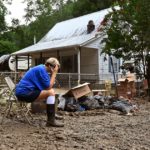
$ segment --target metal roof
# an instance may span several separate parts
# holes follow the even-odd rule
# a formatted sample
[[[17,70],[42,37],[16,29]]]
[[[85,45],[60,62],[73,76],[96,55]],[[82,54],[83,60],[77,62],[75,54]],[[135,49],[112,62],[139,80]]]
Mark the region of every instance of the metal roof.
[[[105,16],[110,10],[111,12],[111,8],[108,9],[102,10],[97,12],[86,15],[72,19],[57,23],[39,42],[35,44],[25,48],[12,54],[13,55],[19,55],[32,53],[50,50],[59,49],[67,47],[83,46],[85,42],[87,44],[88,41],[94,40],[99,36],[95,36],[95,34],[97,31],[97,30]],[[95,25],[95,29],[92,33],[88,34],[87,33],[87,25],[89,21],[89,20],[93,20],[93,21]]]
[[[88,41],[89,42],[93,40],[97,39],[97,36],[96,38],[94,33],[93,36],[93,37],[90,35],[85,35],[74,37],[68,39],[64,39],[53,41],[38,43],[30,46],[14,53],[11,55],[15,55],[28,54],[38,52],[48,51],[56,49],[66,48],[73,47],[77,47],[82,45],[83,46],[85,42],[85,46],[86,45]]]

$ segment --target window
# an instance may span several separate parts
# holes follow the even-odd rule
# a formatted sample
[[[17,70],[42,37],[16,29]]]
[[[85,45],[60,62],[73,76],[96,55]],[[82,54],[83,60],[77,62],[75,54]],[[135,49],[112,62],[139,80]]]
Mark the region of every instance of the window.
[[[44,64],[45,64],[45,61],[49,58],[41,58],[43,59],[39,58],[36,58],[35,61],[35,65]]]
[[[61,56],[61,68],[60,68],[62,73],[77,73],[77,55],[71,55],[69,56]]]

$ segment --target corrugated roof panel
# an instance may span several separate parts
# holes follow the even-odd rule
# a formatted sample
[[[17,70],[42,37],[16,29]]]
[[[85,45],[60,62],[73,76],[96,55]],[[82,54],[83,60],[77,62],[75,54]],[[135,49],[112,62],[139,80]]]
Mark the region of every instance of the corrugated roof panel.
[[[36,51],[37,52],[42,50],[43,51],[47,50],[50,49],[48,50],[52,49],[50,50],[57,48],[57,49],[63,47],[79,46],[83,43],[89,41],[87,40],[91,40],[91,36],[93,38],[95,38],[95,34],[90,35],[88,34],[86,35],[78,36],[67,39],[64,39],[52,41],[39,43],[33,45],[23,49],[12,54],[12,55],[23,54],[28,53],[32,53]]]

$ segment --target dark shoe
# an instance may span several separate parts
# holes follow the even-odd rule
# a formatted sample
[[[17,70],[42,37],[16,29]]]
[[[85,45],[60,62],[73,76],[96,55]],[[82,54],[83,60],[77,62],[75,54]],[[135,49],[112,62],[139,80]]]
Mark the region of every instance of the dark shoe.
[[[62,123],[57,122],[56,120],[54,121],[52,120],[53,121],[48,120],[50,121],[47,121],[46,126],[49,127],[64,127],[64,124]]]
[[[59,114],[55,114],[55,119],[59,120],[63,120],[64,119],[63,116],[57,115]]]

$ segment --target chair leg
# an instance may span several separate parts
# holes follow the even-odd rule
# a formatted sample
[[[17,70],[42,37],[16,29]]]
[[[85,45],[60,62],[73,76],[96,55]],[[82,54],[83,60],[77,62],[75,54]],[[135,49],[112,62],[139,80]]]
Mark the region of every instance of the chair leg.
[[[27,117],[28,115],[33,121],[34,119],[31,113],[29,108],[28,108],[27,104],[23,104],[23,105],[25,109],[26,114],[25,112],[25,114],[28,121],[28,122],[32,122],[30,121],[29,120]]]
[[[30,120],[33,120],[34,120],[34,119],[31,113],[30,114],[30,109],[28,108],[27,103],[23,103],[19,104],[21,105],[21,112],[24,117],[29,124],[31,125],[32,124]],[[30,116],[30,119],[29,118]]]
[[[23,110],[22,113],[25,118],[30,125],[33,124],[31,122],[27,116],[27,115]]]
[[[30,119],[34,119],[30,111],[31,109],[30,110],[26,104],[24,104],[24,106],[26,110],[26,114],[27,114],[32,118]]]
[[[30,125],[31,123],[30,118],[28,118],[29,115],[32,119],[33,121],[33,118],[31,114],[30,113],[29,109],[28,109],[26,104],[25,103],[21,103],[17,98],[15,94],[15,86],[16,86],[15,84],[10,77],[5,77],[6,84],[8,85],[8,88],[10,92],[9,94],[9,98],[7,102],[6,108],[4,112],[4,116],[3,114],[2,119],[0,123],[2,124],[4,120],[5,117],[11,114],[9,113],[14,110],[15,115],[13,116],[16,117],[18,120],[21,116],[21,119],[26,119]],[[14,105],[14,103],[16,107],[13,110],[12,108]]]
[[[5,118],[10,115],[11,110],[12,111],[13,104],[14,102],[17,108],[15,108],[15,111],[16,115],[14,116],[21,116],[21,118],[24,118],[31,126],[32,124],[31,120],[35,120],[34,119],[31,113],[29,107],[28,109],[27,104],[18,102],[19,101],[12,102],[14,101],[8,101],[6,105],[7,105],[4,111],[4,113],[1,120],[0,124],[2,125],[4,121],[4,117]],[[17,117],[16,117],[17,119],[19,118]]]
[[[14,103],[9,101],[7,103],[6,110],[5,108],[4,113],[1,120],[1,126],[3,124],[4,118],[6,118],[10,113],[12,107],[12,103]]]
[[[25,107],[25,104],[21,102],[16,102],[16,103],[18,110],[18,115],[22,116],[21,117],[21,118],[25,118],[25,121],[26,119],[28,123],[31,124],[30,120],[27,118],[27,113],[26,115],[27,111]]]

